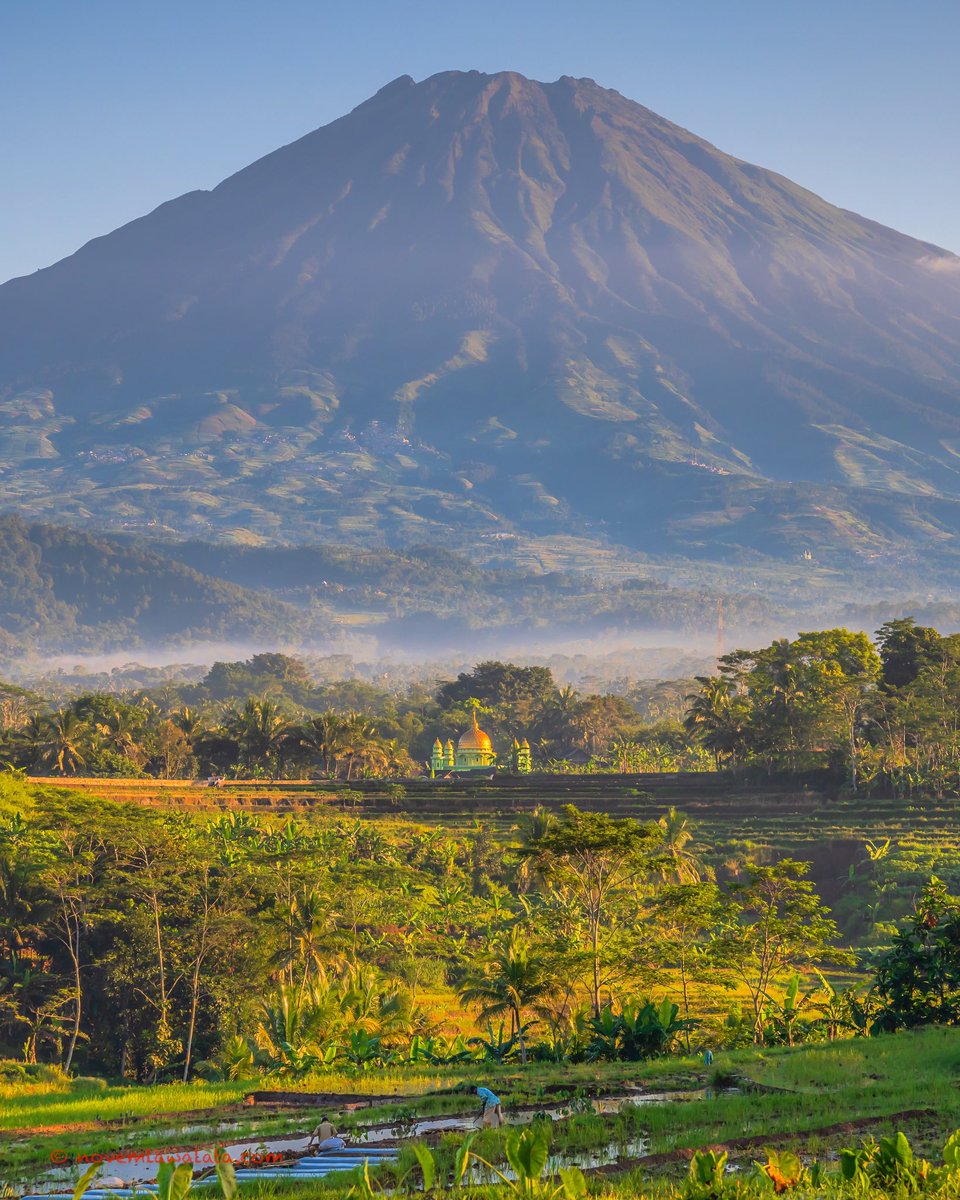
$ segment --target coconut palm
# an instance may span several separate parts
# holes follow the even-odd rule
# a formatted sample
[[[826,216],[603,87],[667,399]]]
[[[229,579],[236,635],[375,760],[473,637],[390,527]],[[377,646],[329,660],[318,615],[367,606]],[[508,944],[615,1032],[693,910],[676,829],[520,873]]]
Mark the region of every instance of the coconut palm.
[[[273,702],[267,699],[249,698],[241,710],[235,710],[228,715],[225,724],[226,731],[237,743],[242,761],[249,767],[263,765],[275,775],[279,775],[282,765],[283,751],[290,737],[290,723]]]
[[[571,686],[567,685],[559,689],[547,700],[542,718],[544,729],[549,739],[556,741],[563,749],[568,749],[575,743],[578,733],[575,723],[575,719],[580,701],[579,693]]]
[[[346,748],[346,724],[342,716],[332,711],[327,711],[308,720],[299,730],[297,736],[298,746],[307,757],[319,760],[322,764],[323,773],[328,776],[336,774],[339,762]]]
[[[147,757],[142,745],[142,732],[141,723],[132,719],[130,710],[117,708],[109,716],[105,722],[97,724],[96,729],[100,742],[107,748],[137,766],[141,766]]]
[[[359,772],[363,776],[382,776],[387,772],[389,763],[389,756],[386,745],[383,740],[374,736],[362,742],[359,746],[355,757]]]
[[[693,838],[693,827],[687,818],[672,807],[657,822],[662,832],[662,839],[658,847],[658,853],[663,862],[662,874],[664,878],[671,877],[678,883],[697,883],[701,880],[702,865],[691,845]]]
[[[184,733],[191,744],[206,731],[204,720],[197,710],[185,705],[175,712],[170,718],[173,724]]]
[[[688,708],[683,724],[686,730],[714,755],[717,768],[721,767],[724,761],[733,758],[739,743],[742,723],[735,684],[729,679],[720,675],[695,678],[701,690],[686,697]]]
[[[294,966],[302,964],[302,974],[300,988],[302,994],[312,973],[319,977],[323,975],[326,958],[324,951],[326,939],[335,926],[336,914],[331,909],[329,898],[320,894],[315,887],[294,894],[278,919],[286,934],[286,945],[282,953],[284,972],[288,972],[292,979]]]
[[[376,758],[376,752],[373,747],[377,740],[377,730],[362,713],[349,712],[343,720],[343,757],[347,764],[346,779],[351,781],[355,770],[363,765],[364,759],[371,756]]]
[[[34,715],[23,732],[23,740],[32,753],[34,764],[60,774],[74,774],[85,765],[90,744],[92,731],[90,726],[79,718],[72,709],[59,709],[50,716]]]
[[[548,996],[552,983],[530,943],[523,938],[518,928],[514,927],[506,941],[492,953],[479,970],[466,978],[460,989],[461,1000],[465,1003],[479,1005],[479,1019],[486,1021],[506,1016],[510,1018],[512,1035],[517,1036],[522,1063],[527,1061],[525,1032],[529,1025],[524,1022],[525,1013],[531,1011],[539,1013],[542,1001]]]

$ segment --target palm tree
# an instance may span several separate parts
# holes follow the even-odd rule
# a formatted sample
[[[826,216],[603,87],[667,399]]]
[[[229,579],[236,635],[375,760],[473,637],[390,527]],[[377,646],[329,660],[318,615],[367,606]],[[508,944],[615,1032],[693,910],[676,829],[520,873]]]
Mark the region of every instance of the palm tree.
[[[523,819],[519,827],[522,847],[526,850],[546,836],[556,824],[556,815],[538,803],[527,817]],[[535,870],[532,857],[524,854],[520,859],[517,877],[518,885],[521,893],[525,893],[534,884]]]
[[[382,978],[376,968],[354,964],[344,974],[341,986],[341,1008],[347,1027],[385,1039],[411,1033],[420,1015],[407,994]]]
[[[355,767],[363,761],[365,754],[373,754],[372,745],[377,739],[376,728],[368,722],[364,714],[357,712],[349,712],[343,720],[342,736],[343,740],[343,755],[347,763],[346,780],[351,780]]]
[[[571,686],[567,685],[559,689],[548,699],[544,712],[544,727],[549,737],[557,742],[564,749],[569,749],[576,739],[578,732],[574,722],[580,700],[579,693]]]
[[[381,776],[388,772],[389,756],[386,745],[380,738],[372,737],[360,744],[356,757],[361,773],[365,776]]]
[[[336,774],[339,761],[344,752],[346,744],[345,736],[346,724],[343,717],[331,710],[310,719],[301,728],[298,733],[298,745],[308,756],[320,760],[325,775]]]
[[[686,730],[714,755],[718,771],[726,758],[734,758],[739,744],[740,723],[736,687],[731,680],[721,675],[695,678],[701,690],[686,697],[688,708],[683,724]]]
[[[23,732],[23,741],[32,751],[35,765],[47,768],[59,774],[76,773],[85,763],[92,732],[90,726],[79,718],[72,709],[58,709],[52,716],[34,715]]]
[[[188,706],[183,706],[170,717],[172,722],[186,737],[191,744],[206,731],[203,719],[196,710]]]
[[[700,883],[702,866],[697,855],[690,847],[693,837],[693,828],[690,821],[672,806],[665,815],[656,822],[662,831],[662,840],[658,848],[664,860],[664,876],[671,875],[679,883]]]
[[[98,724],[96,728],[101,742],[110,750],[122,757],[127,759],[136,766],[141,766],[146,757],[141,744],[142,735],[139,725],[132,720],[129,712],[117,708],[108,718],[106,724]]]
[[[505,943],[495,950],[479,970],[465,979],[459,991],[461,1000],[465,1003],[479,1005],[479,1016],[482,1021],[509,1015],[512,1035],[518,1038],[522,1064],[527,1062],[524,1017],[525,1010],[540,1011],[540,1003],[549,994],[551,983],[541,962],[537,960],[529,942],[523,939],[518,928],[514,927]]]
[[[325,964],[324,944],[327,936],[335,925],[336,915],[331,909],[329,899],[321,895],[315,888],[303,890],[291,896],[287,909],[282,914],[280,921],[287,935],[287,945],[282,952],[284,972],[289,972],[292,981],[294,964],[302,964],[302,975],[299,992],[302,996],[312,970],[315,975],[322,978]]]
[[[384,751],[386,755],[386,769],[389,775],[394,778],[411,774],[413,766],[413,761],[408,751],[400,743],[399,739],[393,738],[384,742]]]
[[[766,716],[771,717],[774,723],[781,722],[785,725],[787,734],[787,746],[791,768],[795,765],[797,751],[801,748],[798,727],[798,719],[802,702],[806,695],[793,648],[787,639],[779,639],[770,649],[769,657],[765,664],[768,678],[768,700]]]
[[[290,724],[271,700],[248,698],[242,710],[234,710],[227,718],[225,725],[228,734],[236,740],[240,750],[241,757],[247,766],[263,765],[278,775],[282,767],[282,753],[290,734]]]

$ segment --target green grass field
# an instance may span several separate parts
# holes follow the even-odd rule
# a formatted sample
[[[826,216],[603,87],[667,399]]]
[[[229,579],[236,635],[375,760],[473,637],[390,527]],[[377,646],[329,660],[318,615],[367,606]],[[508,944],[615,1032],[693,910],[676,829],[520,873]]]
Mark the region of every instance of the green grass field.
[[[356,1077],[321,1073],[296,1085],[302,1091],[377,1096],[377,1106],[335,1115],[347,1137],[355,1127],[447,1114],[476,1115],[472,1089],[481,1078],[502,1095],[509,1120],[525,1109],[571,1105],[573,1111],[554,1120],[552,1152],[558,1162],[590,1163],[602,1151],[606,1165],[588,1175],[592,1188],[626,1195],[669,1186],[684,1176],[690,1151],[710,1145],[728,1148],[732,1162],[745,1172],[767,1147],[798,1152],[805,1159],[834,1160],[840,1147],[903,1130],[920,1153],[936,1159],[947,1136],[960,1126],[960,1029],[932,1028],[914,1033],[769,1050],[752,1049],[722,1054],[710,1069],[697,1059],[668,1058],[641,1064],[448,1068],[432,1072],[372,1071]],[[80,1155],[162,1147],[171,1149],[309,1130],[317,1119],[317,1108],[276,1111],[241,1104],[249,1083],[103,1087],[77,1081],[68,1086],[54,1083],[8,1086],[0,1093],[0,1177],[12,1186],[29,1178],[35,1187],[52,1161],[69,1161]],[[688,1093],[689,1099],[663,1104],[635,1103],[604,1116],[593,1112],[592,1097],[623,1095],[625,1089]],[[473,1147],[489,1162],[504,1164],[508,1129],[483,1131]],[[451,1163],[464,1134],[427,1135],[441,1164]],[[739,1091],[714,1091],[707,1086],[718,1077],[738,1079]],[[301,1183],[293,1194],[305,1198],[330,1188]],[[412,1162],[412,1152],[404,1149],[400,1166]],[[322,1111],[337,1112],[333,1098]]]

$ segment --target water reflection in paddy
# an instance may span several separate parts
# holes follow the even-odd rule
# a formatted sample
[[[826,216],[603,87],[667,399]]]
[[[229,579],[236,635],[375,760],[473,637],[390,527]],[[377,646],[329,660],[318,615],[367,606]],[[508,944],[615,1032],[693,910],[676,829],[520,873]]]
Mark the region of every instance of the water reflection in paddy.
[[[196,1172],[209,1165],[215,1146],[222,1146],[236,1165],[271,1166],[282,1176],[284,1166],[274,1156],[295,1159],[305,1153],[310,1140],[309,1133],[294,1132],[266,1137],[248,1137],[225,1143],[221,1135],[192,1146],[144,1151],[151,1161],[136,1157],[141,1153],[131,1147],[126,1161],[121,1157],[104,1163],[94,1184],[109,1178],[118,1184],[151,1183],[156,1181],[158,1158],[173,1158],[179,1162],[194,1162]],[[699,1091],[650,1093],[638,1091],[515,1110],[505,1113],[505,1124],[523,1126],[536,1119],[563,1120],[582,1114],[609,1116],[618,1114],[624,1107],[692,1101],[704,1098],[707,1092]],[[358,1146],[384,1144],[451,1132],[467,1132],[480,1128],[480,1117],[472,1113],[356,1127],[343,1131],[350,1144]],[[622,1146],[612,1145],[588,1153],[553,1156],[550,1160],[554,1170],[564,1166],[597,1167],[615,1163],[620,1158],[644,1153],[643,1140],[639,1139]],[[77,1167],[59,1167],[45,1173],[44,1177],[51,1185],[73,1180],[79,1173]],[[185,1132],[200,1132],[203,1127],[193,1126],[171,1132],[171,1139]]]

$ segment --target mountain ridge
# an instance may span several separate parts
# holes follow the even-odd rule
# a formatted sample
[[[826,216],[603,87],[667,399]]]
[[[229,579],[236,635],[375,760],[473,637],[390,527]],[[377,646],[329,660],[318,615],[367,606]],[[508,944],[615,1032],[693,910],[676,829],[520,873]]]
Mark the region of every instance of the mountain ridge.
[[[732,157],[620,94],[569,76],[541,85],[514,73],[443,72],[419,83],[401,75],[343,117],[253,162],[207,192],[190,192],[84,247],[62,263],[0,287],[0,465],[11,502],[43,520],[91,518],[104,527],[148,528],[151,521],[180,536],[276,543],[354,538],[364,544],[571,533],[589,540],[688,555],[797,557],[813,533],[824,555],[848,555],[863,525],[878,554],[916,552],[915,508],[924,551],[934,555],[959,526],[953,514],[960,488],[960,258],[839,208],[780,176]],[[778,493],[809,484],[812,501],[797,512],[800,533],[750,534],[751,514],[775,513]]]

